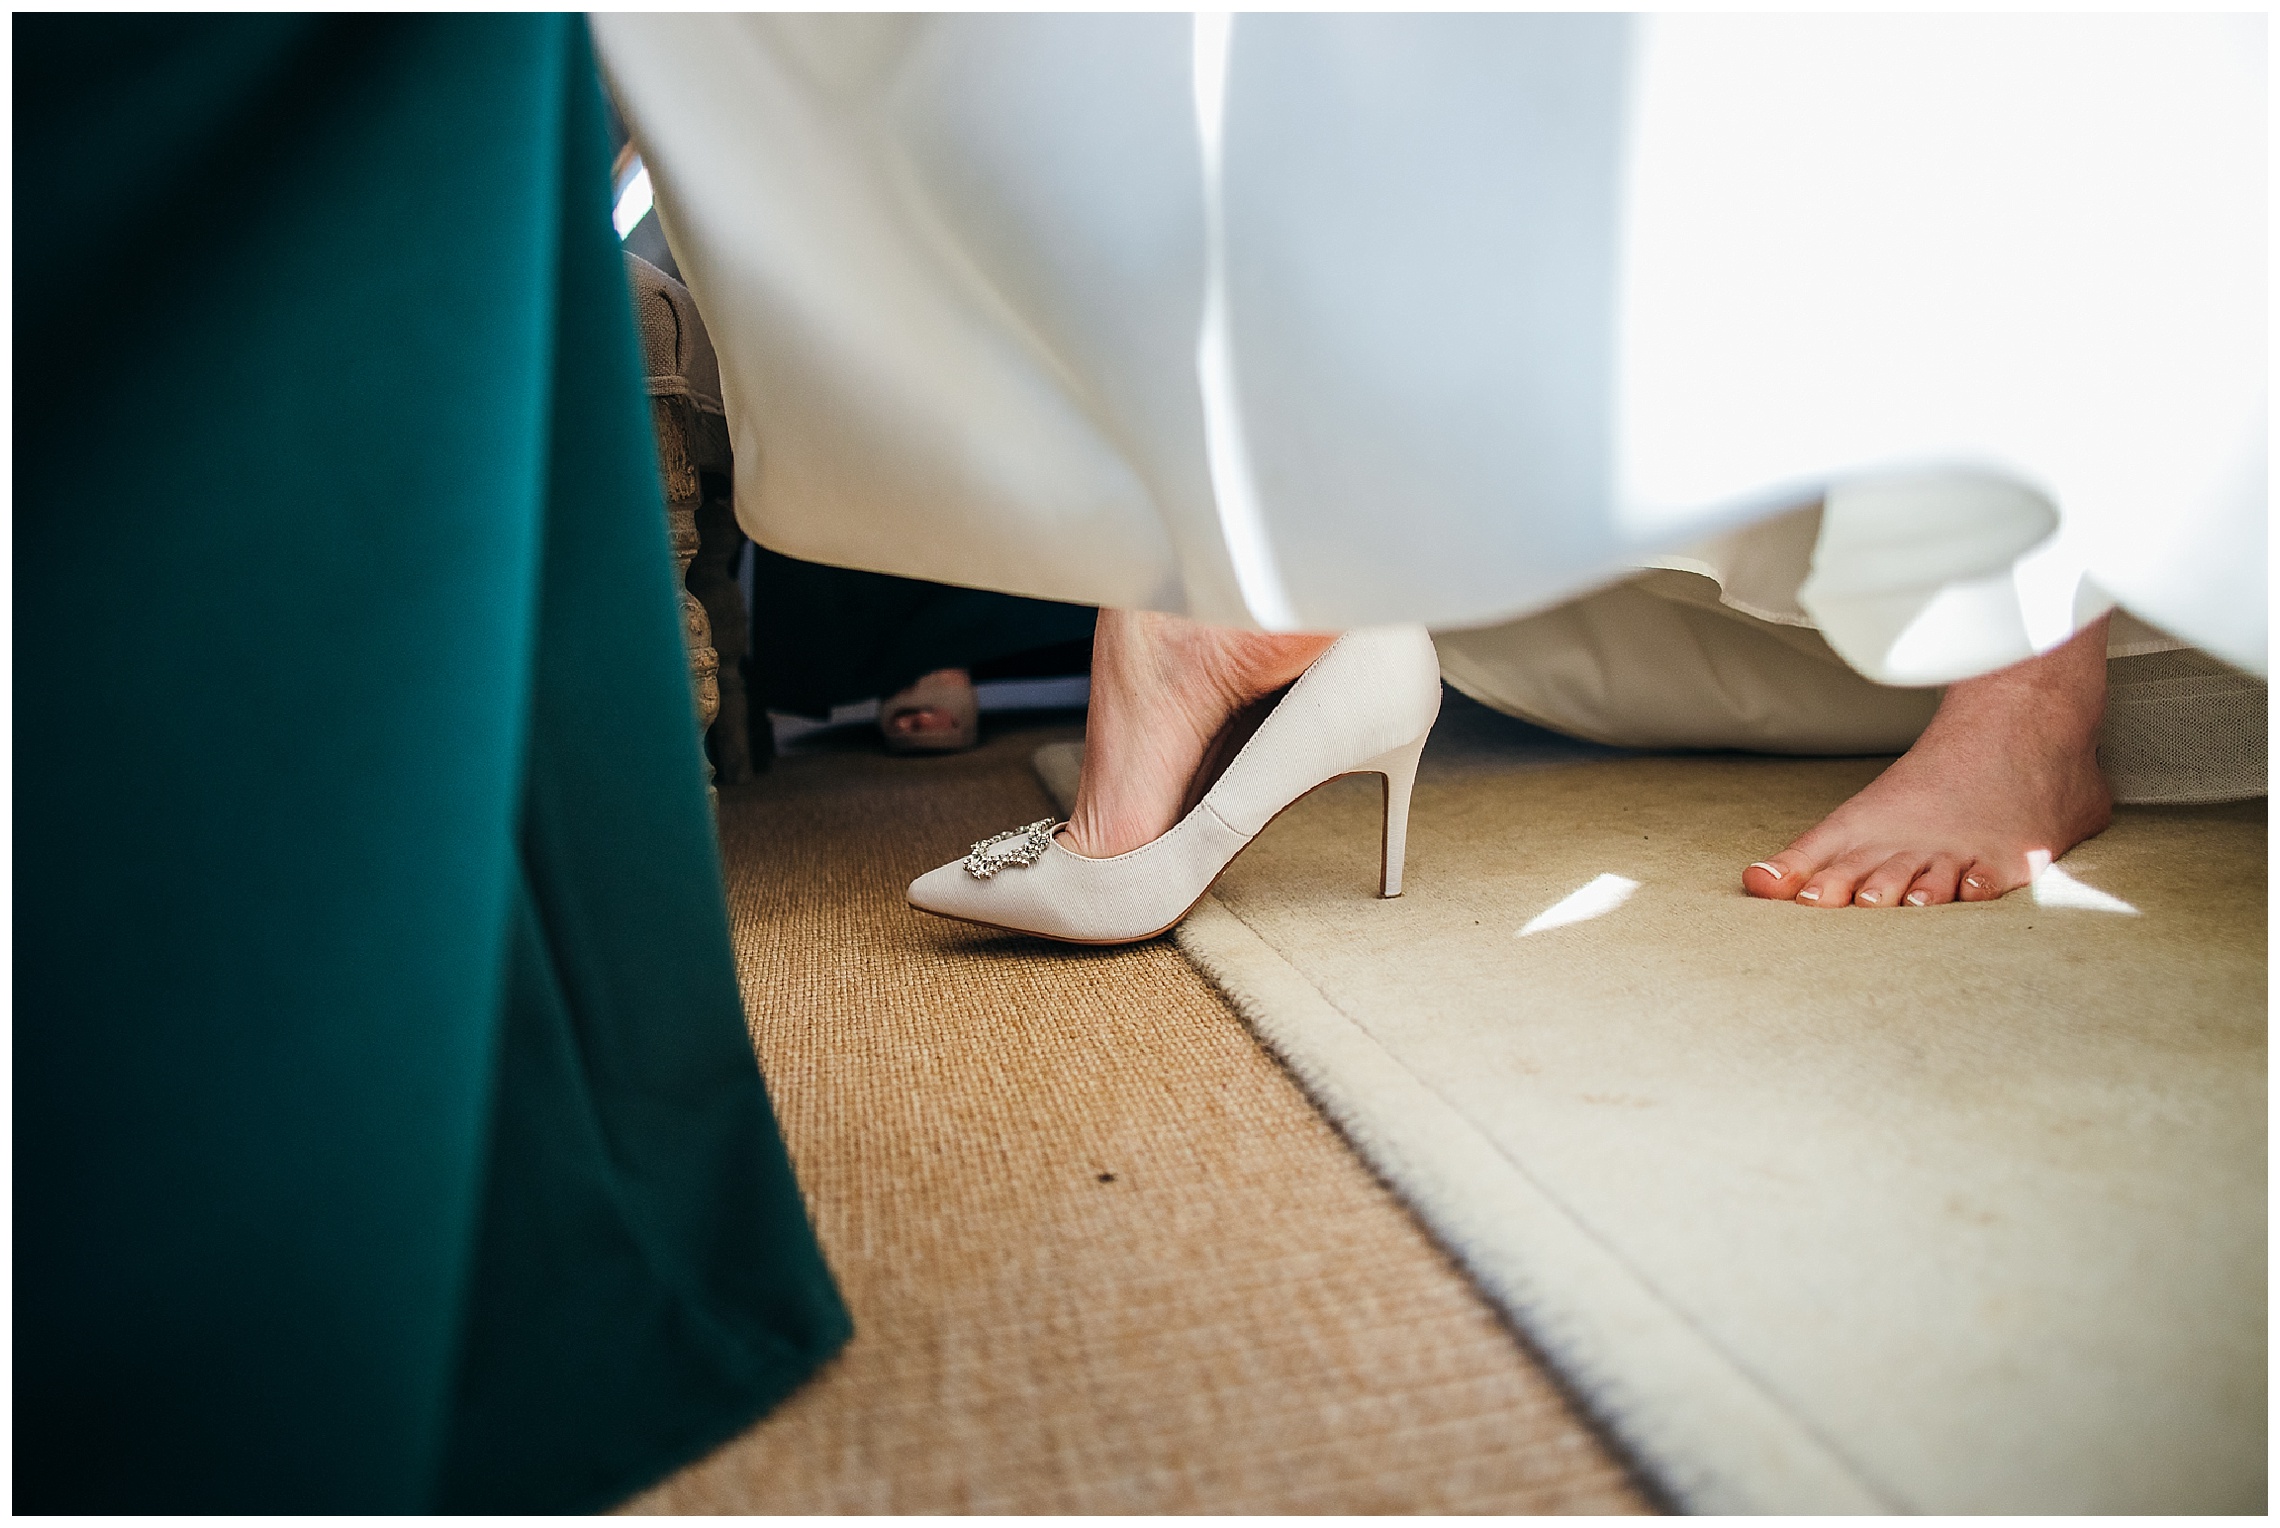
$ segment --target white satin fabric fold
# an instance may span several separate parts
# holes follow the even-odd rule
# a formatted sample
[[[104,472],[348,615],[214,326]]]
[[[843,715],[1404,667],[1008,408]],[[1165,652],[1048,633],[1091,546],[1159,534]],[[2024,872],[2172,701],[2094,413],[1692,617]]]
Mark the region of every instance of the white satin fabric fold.
[[[2256,16],[1274,16],[596,16],[604,63],[651,173],[668,238],[721,354],[746,529],[778,551],[841,565],[1236,624],[1332,629],[1399,621],[1480,627],[1545,607],[1767,515],[1826,499],[1810,575],[1781,594],[1859,671],[1887,683],[1939,684],[2046,650],[2116,603],[2254,673],[2265,671],[2265,22]]]

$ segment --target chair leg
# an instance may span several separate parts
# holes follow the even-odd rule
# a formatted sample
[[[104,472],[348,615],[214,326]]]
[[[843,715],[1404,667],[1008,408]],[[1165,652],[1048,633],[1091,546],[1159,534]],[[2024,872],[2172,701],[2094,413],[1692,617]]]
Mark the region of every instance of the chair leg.
[[[713,644],[711,620],[703,603],[686,588],[686,578],[700,548],[695,499],[677,499],[668,502],[668,522],[672,548],[682,585],[679,591],[700,734],[709,729],[720,710],[720,661]],[[709,754],[705,758],[706,787],[709,800],[717,811],[718,797],[714,781],[715,767]]]
[[[711,642],[717,656],[717,710],[707,732],[707,747],[719,785],[734,786],[748,781],[755,769],[744,675],[750,645],[749,622],[736,574],[746,540],[735,518],[728,476],[708,471],[702,474],[703,494],[694,510],[699,546],[687,573],[686,588],[702,604],[709,619]]]

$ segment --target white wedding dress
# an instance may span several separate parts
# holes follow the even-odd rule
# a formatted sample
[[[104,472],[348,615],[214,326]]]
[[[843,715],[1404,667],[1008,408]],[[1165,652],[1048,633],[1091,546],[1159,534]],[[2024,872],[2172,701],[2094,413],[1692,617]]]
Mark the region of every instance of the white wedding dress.
[[[2129,651],[2189,643],[2255,675],[2266,672],[2265,24],[2261,16],[1271,16],[596,16],[605,67],[651,173],[665,233],[716,341],[739,465],[738,513],[755,540],[800,558],[1013,592],[1287,630],[1420,620],[1442,631],[1503,627],[1658,567],[1754,620],[1798,630],[1880,685],[1939,685],[2044,651],[2119,604]],[[1491,672],[1499,638],[1443,642]]]

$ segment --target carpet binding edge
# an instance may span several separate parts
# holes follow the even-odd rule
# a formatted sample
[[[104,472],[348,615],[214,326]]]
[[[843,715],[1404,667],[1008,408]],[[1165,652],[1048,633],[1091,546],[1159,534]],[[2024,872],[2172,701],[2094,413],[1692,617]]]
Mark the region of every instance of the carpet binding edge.
[[[1581,1409],[1612,1439],[1668,1504],[1691,1513],[1886,1513],[1905,1510],[1713,1343],[1481,1132],[1400,1063],[1224,904],[1209,892],[1172,934],[1179,950],[1216,989],[1341,1136],[1562,1380]],[[1059,742],[1037,750],[1032,768],[1063,814],[1073,803],[1082,745]],[[1366,1077],[1389,1096],[1375,1098],[1355,1080]],[[1494,1181],[1492,1197],[1462,1190]]]

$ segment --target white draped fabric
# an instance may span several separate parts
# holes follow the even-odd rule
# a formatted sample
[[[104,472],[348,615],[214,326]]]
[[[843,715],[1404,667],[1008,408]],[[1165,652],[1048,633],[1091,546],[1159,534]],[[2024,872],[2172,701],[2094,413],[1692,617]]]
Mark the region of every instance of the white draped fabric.
[[[1938,684],[2046,650],[2115,604],[2254,673],[2265,666],[2265,25],[2261,16],[1273,16],[596,16],[604,63],[651,173],[668,240],[717,342],[739,463],[739,513],[755,540],[801,558],[983,587],[1279,629],[1333,629],[1397,620],[1480,627],[1543,607],[1774,513],[1826,499],[1801,605],[1848,663],[1884,682]]]

